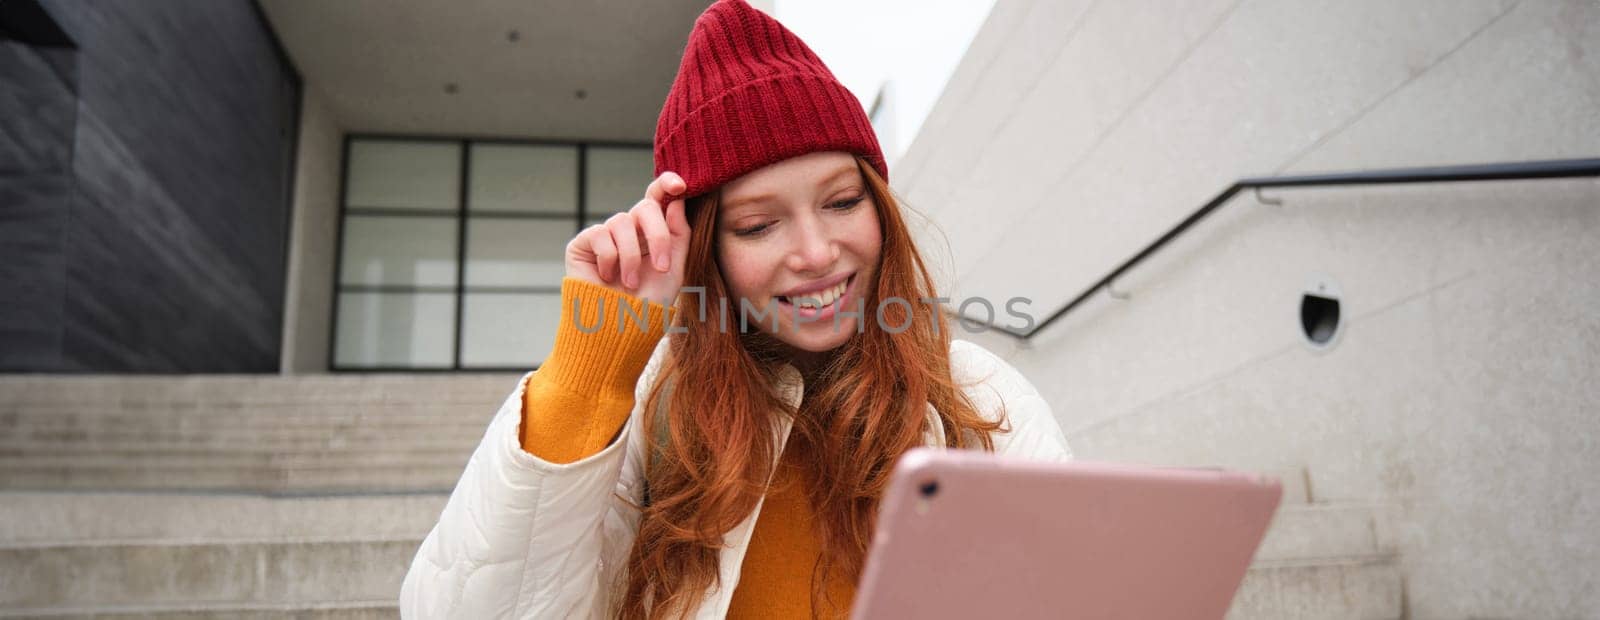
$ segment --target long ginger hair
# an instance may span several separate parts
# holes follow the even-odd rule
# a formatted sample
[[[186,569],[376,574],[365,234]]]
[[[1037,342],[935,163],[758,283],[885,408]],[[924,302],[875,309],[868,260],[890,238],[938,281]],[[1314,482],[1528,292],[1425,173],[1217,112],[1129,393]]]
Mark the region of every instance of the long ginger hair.
[[[921,300],[936,297],[932,279],[901,215],[899,204],[871,165],[858,156],[856,161],[874,202],[883,237],[880,259],[861,320],[867,327],[833,352],[807,388],[798,411],[789,407],[773,387],[783,354],[775,339],[756,328],[742,335],[737,327],[739,302],[729,298],[715,256],[718,192],[690,199],[687,213],[692,229],[684,286],[704,287],[705,295],[679,298],[676,323],[688,332],[670,334],[669,353],[645,406],[644,428],[651,446],[645,470],[648,498],[620,585],[619,615],[625,618],[657,618],[677,612],[691,614],[708,589],[719,584],[719,553],[724,535],[748,516],[765,491],[780,449],[781,414],[794,417],[789,443],[802,442],[806,481],[823,549],[811,582],[813,609],[824,595],[827,575],[856,582],[870,544],[879,500],[899,455],[923,443],[929,404],[936,410],[948,447],[993,449],[991,433],[1001,430],[1002,422],[982,417],[953,379],[949,362],[949,325],[942,314]],[[873,321],[880,299],[908,300],[884,306],[882,324],[909,329],[889,334]],[[725,324],[716,315],[724,307],[729,315]]]

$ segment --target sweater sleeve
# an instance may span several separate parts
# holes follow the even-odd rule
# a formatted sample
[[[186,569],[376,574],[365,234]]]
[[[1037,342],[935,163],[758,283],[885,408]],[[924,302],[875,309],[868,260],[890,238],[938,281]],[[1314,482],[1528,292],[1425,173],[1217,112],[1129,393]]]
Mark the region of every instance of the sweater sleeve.
[[[538,370],[529,377],[524,393],[519,440],[524,451],[555,464],[572,463],[602,451],[615,438],[634,406],[634,388],[670,320],[669,308],[572,277],[562,281],[562,302],[561,317],[553,350]]]

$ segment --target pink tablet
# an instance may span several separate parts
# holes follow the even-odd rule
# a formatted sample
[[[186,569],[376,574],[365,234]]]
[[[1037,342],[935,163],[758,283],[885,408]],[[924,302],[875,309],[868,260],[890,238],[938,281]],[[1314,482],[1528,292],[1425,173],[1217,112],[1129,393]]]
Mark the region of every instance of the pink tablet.
[[[975,452],[917,450],[902,457],[881,505],[877,529],[854,606],[853,618],[1223,618],[1281,499],[1280,482],[1257,475],[1214,470],[1156,468],[1084,462],[1052,463],[1005,459]]]

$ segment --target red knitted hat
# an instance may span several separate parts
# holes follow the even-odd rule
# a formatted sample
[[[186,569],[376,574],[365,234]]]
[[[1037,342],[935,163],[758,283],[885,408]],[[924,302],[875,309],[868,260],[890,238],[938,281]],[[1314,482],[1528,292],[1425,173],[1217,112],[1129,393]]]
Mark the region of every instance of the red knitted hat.
[[[863,155],[886,181],[889,173],[875,134],[859,100],[841,84],[805,43],[774,19],[740,0],[718,0],[699,16],[689,36],[679,70],[659,116],[654,141],[655,175],[671,170],[687,182],[687,197],[705,193],[746,173],[795,156],[817,151],[839,150]]]

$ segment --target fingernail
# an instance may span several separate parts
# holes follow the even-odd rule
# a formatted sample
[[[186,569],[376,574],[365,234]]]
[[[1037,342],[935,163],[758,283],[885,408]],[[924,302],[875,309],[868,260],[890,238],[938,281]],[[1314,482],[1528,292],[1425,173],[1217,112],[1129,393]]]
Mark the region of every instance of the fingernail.
[[[657,270],[664,272],[668,270],[668,264],[665,255],[658,255],[654,260]]]

